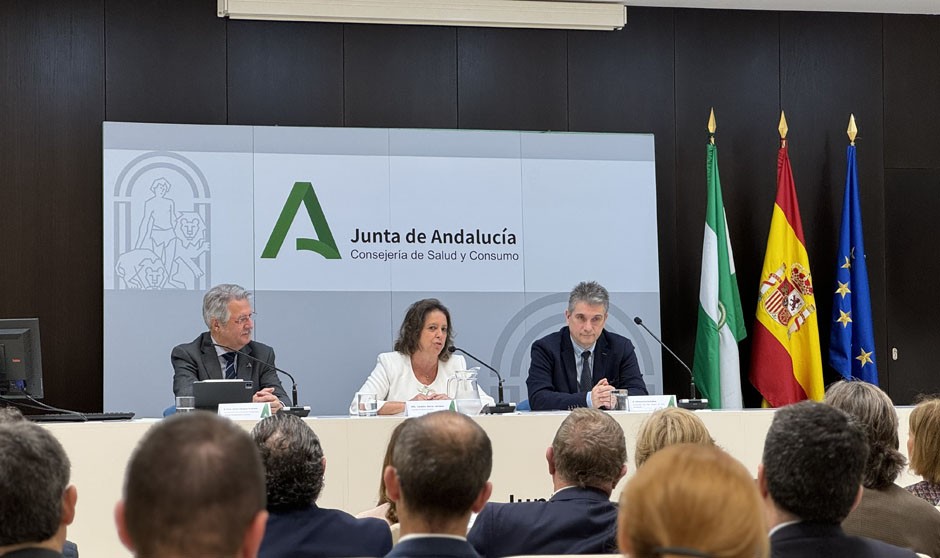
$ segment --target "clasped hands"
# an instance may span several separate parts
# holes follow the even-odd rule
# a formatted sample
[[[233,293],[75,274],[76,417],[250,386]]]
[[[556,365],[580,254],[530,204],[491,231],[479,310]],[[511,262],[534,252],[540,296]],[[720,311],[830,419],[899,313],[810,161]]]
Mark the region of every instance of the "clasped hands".
[[[612,393],[616,388],[608,383],[607,378],[602,378],[594,387],[591,391],[591,403],[593,408],[613,408]]]

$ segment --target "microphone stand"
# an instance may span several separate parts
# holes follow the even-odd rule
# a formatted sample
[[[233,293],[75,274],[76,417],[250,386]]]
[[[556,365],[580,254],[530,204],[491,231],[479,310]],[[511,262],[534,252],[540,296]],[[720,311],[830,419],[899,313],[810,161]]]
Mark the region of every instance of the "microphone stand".
[[[494,405],[485,407],[481,410],[481,414],[502,414],[515,412],[516,408],[514,404],[504,402],[504,390],[503,386],[504,380],[498,371],[490,365],[462,349],[451,345],[447,350],[451,353],[458,351],[473,359],[488,369],[495,373],[498,379],[498,402]]]
[[[690,390],[691,398],[687,399],[679,399],[677,403],[680,408],[691,410],[699,410],[708,408],[708,399],[701,399],[697,398],[697,393],[693,374],[690,368],[662,341],[644,324],[641,318],[637,316],[634,318],[634,322],[641,327],[655,340],[677,361],[687,370],[690,378]]]

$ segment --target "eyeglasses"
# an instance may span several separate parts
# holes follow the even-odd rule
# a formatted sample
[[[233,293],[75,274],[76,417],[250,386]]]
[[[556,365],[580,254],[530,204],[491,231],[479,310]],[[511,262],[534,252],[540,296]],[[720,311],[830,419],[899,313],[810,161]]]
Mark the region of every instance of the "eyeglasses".
[[[233,319],[233,322],[238,325],[243,325],[250,320],[253,321],[256,319],[258,313],[252,312],[246,315],[243,315]]]

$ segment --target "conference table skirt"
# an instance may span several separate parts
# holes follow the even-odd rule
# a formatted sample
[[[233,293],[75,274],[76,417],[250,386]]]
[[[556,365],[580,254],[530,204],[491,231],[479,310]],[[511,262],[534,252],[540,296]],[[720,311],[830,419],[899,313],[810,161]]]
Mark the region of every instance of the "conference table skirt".
[[[69,539],[77,542],[82,555],[115,557],[132,556],[120,544],[114,527],[113,509],[120,496],[126,463],[138,441],[159,418],[117,423],[76,423],[50,424],[46,427],[62,442],[72,462],[72,483],[77,486],[79,497],[75,522],[69,529]],[[328,463],[325,486],[318,503],[324,507],[340,508],[354,514],[376,505],[381,464],[390,433],[403,417],[318,417],[304,419],[320,438]],[[545,451],[568,412],[532,413],[474,417],[492,439],[494,454],[492,501],[528,500],[551,497],[552,486],[545,458]],[[698,411],[718,445],[738,459],[755,475],[760,462],[764,438],[774,411],[754,409],[741,411]],[[628,478],[634,471],[633,455],[637,432],[647,413],[610,412],[624,429],[628,452]],[[901,451],[905,453],[910,407],[899,407],[900,424],[899,433]],[[916,482],[918,478],[905,471],[897,483],[903,486]],[[247,431],[254,426],[253,420],[240,423]],[[617,498],[624,480],[611,497]]]

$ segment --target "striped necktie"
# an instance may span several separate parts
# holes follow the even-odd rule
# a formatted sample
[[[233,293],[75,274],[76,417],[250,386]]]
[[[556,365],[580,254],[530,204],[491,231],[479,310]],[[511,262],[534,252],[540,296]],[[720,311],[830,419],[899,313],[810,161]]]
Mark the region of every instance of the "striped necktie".
[[[223,373],[225,379],[236,379],[236,353],[234,352],[223,353],[222,357],[225,361],[225,367]]]

